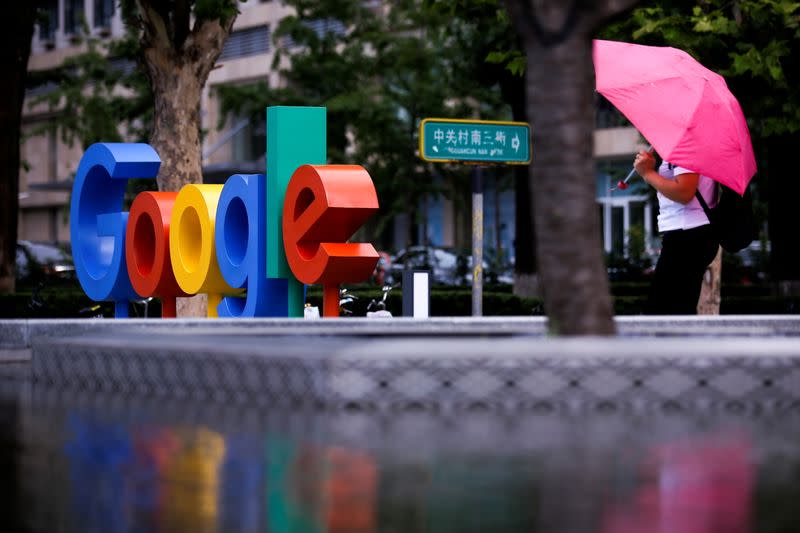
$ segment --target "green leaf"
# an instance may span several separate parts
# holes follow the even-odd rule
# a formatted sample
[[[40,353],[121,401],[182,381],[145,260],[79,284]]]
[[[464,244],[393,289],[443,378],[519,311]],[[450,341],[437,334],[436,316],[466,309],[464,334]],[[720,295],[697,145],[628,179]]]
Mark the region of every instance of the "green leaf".
[[[710,32],[714,30],[714,27],[709,19],[704,17],[696,22],[693,29],[698,32]]]

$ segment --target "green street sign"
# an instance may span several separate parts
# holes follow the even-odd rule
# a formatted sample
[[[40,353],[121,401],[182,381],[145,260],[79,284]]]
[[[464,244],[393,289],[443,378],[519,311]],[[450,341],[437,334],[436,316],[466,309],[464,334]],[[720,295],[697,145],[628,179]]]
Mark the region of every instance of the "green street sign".
[[[420,123],[419,140],[419,151],[421,159],[431,162],[456,162],[480,164],[529,164],[531,160],[530,137],[530,127],[527,123],[490,121],[427,118]]]

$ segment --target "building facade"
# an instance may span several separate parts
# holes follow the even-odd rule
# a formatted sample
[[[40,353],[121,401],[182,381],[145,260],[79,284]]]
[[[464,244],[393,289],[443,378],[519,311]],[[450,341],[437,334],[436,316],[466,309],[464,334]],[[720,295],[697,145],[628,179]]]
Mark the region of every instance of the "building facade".
[[[201,99],[201,126],[207,133],[202,140],[204,175],[214,181],[235,171],[263,172],[264,152],[264,130],[244,120],[230,119],[222,130],[218,130],[219,113],[214,91],[219,85],[229,83],[247,83],[268,78],[272,84],[278,83],[277,76],[271,69],[274,53],[270,31],[290,11],[277,0],[253,0],[239,5],[241,10],[215,69],[211,72]],[[55,118],[45,104],[31,105],[34,99],[52,89],[50,84],[29,88],[23,110],[21,157],[24,163],[20,173],[20,202],[18,239],[25,240],[65,243],[69,242],[69,194],[73,177],[83,152],[83,146],[66,144],[55,132],[40,133],[41,126]],[[108,40],[123,37],[125,30],[116,0],[48,0],[45,8],[46,16],[35,26],[28,71],[43,71],[59,67],[68,58],[86,50],[83,38],[87,30],[95,37]]]

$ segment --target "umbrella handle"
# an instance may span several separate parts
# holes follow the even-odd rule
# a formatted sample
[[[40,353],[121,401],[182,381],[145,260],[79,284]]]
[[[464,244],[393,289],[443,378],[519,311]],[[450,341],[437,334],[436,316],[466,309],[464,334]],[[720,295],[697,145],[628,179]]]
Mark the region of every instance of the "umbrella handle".
[[[636,173],[635,167],[631,169],[631,170],[623,181],[623,183],[627,183]],[[654,151],[652,145],[649,145],[646,151],[651,153]]]
[[[610,189],[614,190],[618,188],[622,189],[626,188],[628,182],[636,173],[635,168],[632,168],[626,177],[622,181],[618,182],[617,186]],[[653,151],[652,145],[648,146],[647,151],[652,153]]]
[[[632,168],[628,174],[623,180],[623,183],[627,183],[636,173],[636,172],[635,168]]]

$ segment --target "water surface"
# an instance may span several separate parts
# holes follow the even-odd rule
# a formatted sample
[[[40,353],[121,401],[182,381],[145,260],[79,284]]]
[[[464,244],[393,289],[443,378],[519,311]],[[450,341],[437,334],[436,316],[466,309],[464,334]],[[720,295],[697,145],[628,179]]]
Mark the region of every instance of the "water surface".
[[[0,497],[5,531],[50,532],[494,532],[702,533],[775,532],[800,531],[800,408],[793,403],[745,402],[715,405],[669,403],[637,407],[636,401],[592,405],[543,403],[528,409],[457,409],[332,410],[233,406],[188,398],[181,400],[60,389],[40,384],[26,384],[13,394],[6,390],[0,402]]]

